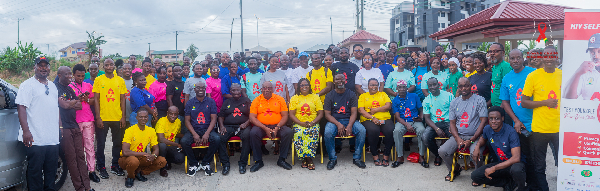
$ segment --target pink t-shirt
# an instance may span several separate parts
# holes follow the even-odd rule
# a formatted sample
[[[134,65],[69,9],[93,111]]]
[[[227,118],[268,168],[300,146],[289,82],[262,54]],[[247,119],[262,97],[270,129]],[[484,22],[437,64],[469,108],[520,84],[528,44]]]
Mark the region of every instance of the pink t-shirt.
[[[215,100],[217,108],[217,111],[220,111],[221,105],[222,107],[223,102],[221,90],[221,79],[216,79],[212,77],[209,77],[206,81],[207,87],[206,92],[207,94],[210,93],[213,100]]]
[[[132,74],[136,72],[144,73],[143,72],[143,70],[139,68],[136,68],[132,70]]]
[[[161,83],[158,81],[156,81],[152,83],[148,89],[148,92],[154,96],[155,97],[154,102],[155,103],[164,100],[166,100],[166,92],[167,84],[165,83]]]
[[[76,121],[77,123],[86,122],[92,122],[94,121],[94,117],[90,107],[90,104],[86,102],[82,102],[82,109],[76,111]],[[93,99],[94,93],[92,92],[93,86],[90,84],[86,82],[82,82],[82,84],[78,84],[74,82],[73,82],[68,85],[72,88],[78,97],[81,93],[90,92],[89,96],[91,102]]]

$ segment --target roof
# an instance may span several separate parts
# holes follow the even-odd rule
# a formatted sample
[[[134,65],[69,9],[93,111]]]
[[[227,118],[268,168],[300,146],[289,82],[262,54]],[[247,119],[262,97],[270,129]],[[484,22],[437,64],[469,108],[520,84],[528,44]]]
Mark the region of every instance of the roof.
[[[329,44],[317,44],[305,50],[305,52],[309,52],[313,51],[311,52],[318,51],[320,49],[327,50],[329,48]]]
[[[493,28],[500,26],[510,26],[527,25],[532,23],[532,21],[540,22],[545,21],[551,21],[564,20],[564,9],[574,9],[576,8],[553,5],[507,0],[479,12],[469,17],[449,26],[445,29],[429,35],[430,38],[444,39],[464,34],[470,33],[474,31],[480,31]]]
[[[257,51],[261,52],[262,51],[271,51],[271,50],[262,46],[258,45],[257,46],[249,49],[250,52]]]
[[[179,54],[183,54],[184,51],[182,50],[165,50],[163,51],[154,51],[150,54],[155,55],[164,55]]]
[[[378,43],[386,43],[387,41],[388,40],[383,38],[368,32],[365,30],[360,30],[360,31],[347,38],[340,43],[341,44],[343,44],[351,42],[367,42],[370,40],[371,42]]]
[[[65,50],[69,47],[76,49],[82,48],[86,48],[86,42],[77,42],[79,43],[75,43],[68,46],[59,50],[59,52],[62,52],[67,51]]]

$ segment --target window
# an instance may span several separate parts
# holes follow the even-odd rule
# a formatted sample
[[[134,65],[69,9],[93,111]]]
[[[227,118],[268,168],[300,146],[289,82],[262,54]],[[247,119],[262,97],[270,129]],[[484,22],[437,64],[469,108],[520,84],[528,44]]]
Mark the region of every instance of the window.
[[[445,28],[445,23],[441,23],[441,27],[444,28]]]
[[[441,17],[445,17],[446,15],[446,13],[444,12],[442,12],[440,13]]]
[[[171,58],[176,58],[176,56],[171,56]]]
[[[484,10],[486,8],[485,5],[481,5],[481,10]]]
[[[445,6],[446,4],[446,2],[445,1],[441,1],[441,6]]]
[[[72,51],[72,54],[76,54],[76,51]]]

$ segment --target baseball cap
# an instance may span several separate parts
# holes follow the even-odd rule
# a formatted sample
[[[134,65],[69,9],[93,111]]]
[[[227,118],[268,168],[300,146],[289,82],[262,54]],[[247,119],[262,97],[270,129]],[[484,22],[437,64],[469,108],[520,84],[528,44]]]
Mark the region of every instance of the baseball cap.
[[[588,49],[600,48],[600,33],[595,33],[597,34],[593,34],[590,38],[588,42],[588,47],[586,51],[586,53],[590,50]]]
[[[309,54],[305,52],[301,52],[298,57],[299,58],[302,56],[306,56],[307,58],[310,57]]]
[[[40,57],[39,57],[35,59],[35,63],[36,65],[41,63],[44,62],[47,64],[49,64],[49,62],[48,62],[46,57],[44,56]]]

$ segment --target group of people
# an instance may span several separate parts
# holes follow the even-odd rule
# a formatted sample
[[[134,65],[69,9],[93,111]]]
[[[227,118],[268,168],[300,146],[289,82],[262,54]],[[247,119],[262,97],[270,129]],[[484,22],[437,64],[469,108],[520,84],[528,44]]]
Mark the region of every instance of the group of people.
[[[126,176],[125,187],[132,187],[135,179],[144,182],[147,174],[159,170],[161,176],[167,177],[172,164],[182,164],[186,156],[188,164],[187,175],[194,176],[198,171],[213,175],[210,162],[217,152],[225,176],[231,171],[227,142],[237,136],[241,141],[239,173],[245,174],[251,152],[254,163],[249,172],[256,172],[264,166],[262,156],[266,149],[264,140],[272,140],[278,143],[274,151],[279,157],[277,165],[288,170],[293,168],[286,160],[292,147],[302,163],[301,167],[315,171],[314,159],[318,147],[324,147],[329,158],[327,170],[335,169],[343,138],[350,138],[350,149],[353,154],[353,164],[360,168],[367,167],[361,159],[363,146],[370,152],[375,166],[398,167],[404,163],[404,151],[410,149],[403,136],[409,133],[416,135],[420,165],[428,169],[427,149],[433,154],[435,167],[445,164],[449,172],[445,179],[460,175],[462,168],[451,161],[455,152],[471,153],[471,165],[477,169],[471,175],[473,187],[483,184],[521,190],[548,190],[545,172],[546,146],[558,147],[559,112],[561,75],[557,58],[530,59],[525,67],[523,53],[517,49],[510,50],[507,63],[503,44],[493,43],[487,53],[462,54],[456,48],[445,53],[442,46],[435,47],[435,53],[411,52],[407,58],[399,55],[396,42],[390,42],[388,50],[371,50],[358,44],[350,48],[331,46],[310,55],[293,48],[267,56],[256,54],[247,57],[242,53],[220,53],[206,55],[205,60],[191,64],[191,59],[186,57],[181,64],[167,64],[158,59],[145,58],[138,69],[135,56],[130,56],[128,61],[92,58],[88,68],[78,63],[72,68],[61,66],[53,83],[46,80],[51,68],[44,57],[36,59],[35,76],[22,83],[16,100],[22,130],[19,138],[27,147],[29,188],[33,190],[53,187],[53,167],[58,157],[59,129],[71,178],[76,190],[91,190],[89,182],[109,178],[105,165],[104,149],[109,128],[113,137],[111,172],[119,176]],[[484,166],[483,150],[490,150],[492,162]],[[199,146],[208,147],[201,160],[193,149]],[[553,46],[547,46],[543,53],[557,52]],[[437,138],[450,138],[441,145],[437,146]],[[319,145],[319,137],[323,135],[324,145]],[[399,152],[391,153],[394,146]],[[392,162],[390,155],[397,155]],[[382,141],[385,149],[379,149]]]

